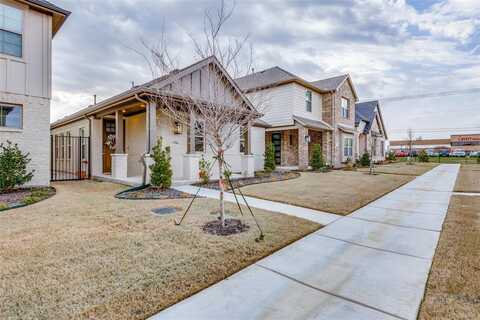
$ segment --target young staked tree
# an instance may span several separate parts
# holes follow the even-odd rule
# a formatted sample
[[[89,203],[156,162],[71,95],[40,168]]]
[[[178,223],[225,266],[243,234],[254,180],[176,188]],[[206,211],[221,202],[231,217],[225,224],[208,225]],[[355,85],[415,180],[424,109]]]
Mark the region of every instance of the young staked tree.
[[[195,130],[200,130],[204,136],[208,151],[212,152],[214,158],[218,165],[220,198],[220,221],[225,226],[224,187],[224,172],[230,169],[224,158],[225,151],[231,148],[257,119],[261,117],[261,103],[258,98],[254,106],[243,98],[242,94],[229,89],[229,80],[246,75],[250,72],[252,63],[252,48],[247,45],[248,35],[240,38],[225,36],[221,33],[234,12],[234,7],[228,8],[222,0],[219,7],[214,11],[205,11],[203,32],[199,37],[189,33],[194,48],[196,57],[200,59],[213,59],[216,63],[209,66],[206,72],[202,69],[202,87],[209,95],[198,96],[192,93],[191,88],[186,88],[179,80],[166,87],[154,91],[151,97],[162,109],[173,121],[179,122],[190,128],[192,135]],[[162,36],[159,42],[154,45],[142,41],[146,54],[139,52],[148,63],[154,77],[158,77],[175,74],[178,70],[177,62],[168,45],[166,34],[162,30]],[[225,73],[230,74],[230,79],[224,77]],[[201,128],[196,128],[197,122],[201,123]]]
[[[407,131],[407,138],[408,150],[407,163],[409,164],[413,164],[411,159],[413,148],[414,138],[414,134],[412,129],[410,127]]]

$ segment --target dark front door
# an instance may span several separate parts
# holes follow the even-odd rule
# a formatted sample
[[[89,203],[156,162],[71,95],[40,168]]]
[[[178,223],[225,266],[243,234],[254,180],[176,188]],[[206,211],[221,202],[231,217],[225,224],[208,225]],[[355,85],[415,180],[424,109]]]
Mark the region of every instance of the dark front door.
[[[116,130],[115,129],[115,120],[109,119],[104,119],[103,122],[103,173],[111,173],[111,150],[109,146],[107,144],[107,140],[112,139],[111,136],[115,137]]]
[[[272,136],[272,143],[274,147],[275,155],[275,161],[276,165],[280,165],[281,163],[281,133],[273,133]]]

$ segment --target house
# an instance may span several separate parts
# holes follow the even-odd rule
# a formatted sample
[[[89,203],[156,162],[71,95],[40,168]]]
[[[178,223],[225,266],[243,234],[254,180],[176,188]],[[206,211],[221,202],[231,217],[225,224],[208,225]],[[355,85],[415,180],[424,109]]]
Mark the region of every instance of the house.
[[[8,141],[18,144],[21,150],[30,154],[29,170],[36,170],[30,185],[48,185],[50,181],[50,134],[49,136],[52,67],[52,40],[70,13],[44,0],[1,0],[0,6],[0,143]]]
[[[253,103],[258,100],[262,100],[266,110],[259,110],[266,115],[262,119],[270,125],[266,130],[266,141],[273,143],[275,150],[275,160],[278,166],[286,168],[295,168],[304,169],[308,168],[314,145],[320,144],[326,164],[336,167],[340,167],[359,156],[353,152],[356,148],[355,103],[358,99],[352,80],[348,74],[312,82],[307,81],[277,66],[235,80]]]
[[[254,108],[221,65],[216,58],[212,56],[180,70],[174,70],[169,74],[121,93],[105,100],[90,106],[51,124],[51,131],[55,146],[55,174],[68,178],[68,174],[75,175],[90,176],[97,179],[112,180],[134,185],[148,182],[149,173],[144,155],[151,153],[154,145],[158,139],[162,138],[163,144],[170,147],[171,151],[173,176],[174,183],[189,183],[199,180],[199,162],[202,157],[212,160],[212,153],[207,147],[200,117],[193,115],[190,125],[186,127],[169,116],[160,100],[148,99],[161,90],[172,90],[179,84],[186,90],[179,93],[175,93],[209,100],[209,84],[206,80],[212,76],[219,77],[228,98]],[[263,170],[264,139],[266,123],[259,121],[249,127],[246,134],[238,137],[231,148],[225,151],[225,158],[232,168],[231,172],[253,177],[255,170]],[[89,143],[89,152],[83,152],[82,143],[74,145],[76,140],[71,137],[80,137],[84,143]],[[115,150],[109,147],[109,140],[115,141]],[[213,177],[218,176],[218,172],[214,172]]]
[[[357,153],[360,157],[365,153],[370,154],[370,158],[375,162],[379,162],[385,160],[386,154],[386,148],[385,143],[388,138],[385,127],[380,107],[379,100],[371,101],[356,103],[355,118],[355,125],[357,129],[358,138]]]

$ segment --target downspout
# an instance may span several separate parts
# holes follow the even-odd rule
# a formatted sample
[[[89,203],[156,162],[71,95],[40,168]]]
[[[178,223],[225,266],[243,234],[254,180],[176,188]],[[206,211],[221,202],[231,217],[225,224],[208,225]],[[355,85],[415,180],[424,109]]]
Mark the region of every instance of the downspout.
[[[150,128],[148,128],[147,132],[147,138],[146,151],[142,156],[143,171],[142,180],[142,185],[146,185],[147,177],[147,167],[146,158],[150,151],[151,146],[150,145]],[[136,95],[135,93],[135,99],[145,104],[146,109],[146,120],[149,124],[150,119],[149,118],[150,116],[148,106],[148,101],[145,100],[140,98],[137,93]]]

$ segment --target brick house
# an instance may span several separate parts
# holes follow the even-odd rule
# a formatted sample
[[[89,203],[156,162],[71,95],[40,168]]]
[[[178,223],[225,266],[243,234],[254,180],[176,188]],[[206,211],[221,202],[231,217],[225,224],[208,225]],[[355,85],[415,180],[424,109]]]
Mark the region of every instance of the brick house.
[[[357,129],[358,140],[357,149],[357,153],[360,157],[365,153],[369,153],[372,160],[376,162],[385,160],[385,141],[388,139],[381,111],[379,101],[375,100],[356,104],[355,109],[355,125]]]
[[[313,82],[309,82],[277,66],[235,80],[255,106],[262,99],[262,106],[261,110],[265,115],[262,119],[270,125],[266,130],[266,143],[274,143],[276,163],[279,167],[306,169],[309,165],[314,144],[320,144],[326,163],[335,167],[341,167],[349,160],[355,160],[359,155],[355,153],[358,135],[355,126],[355,103],[358,99],[352,80],[348,74]]]

